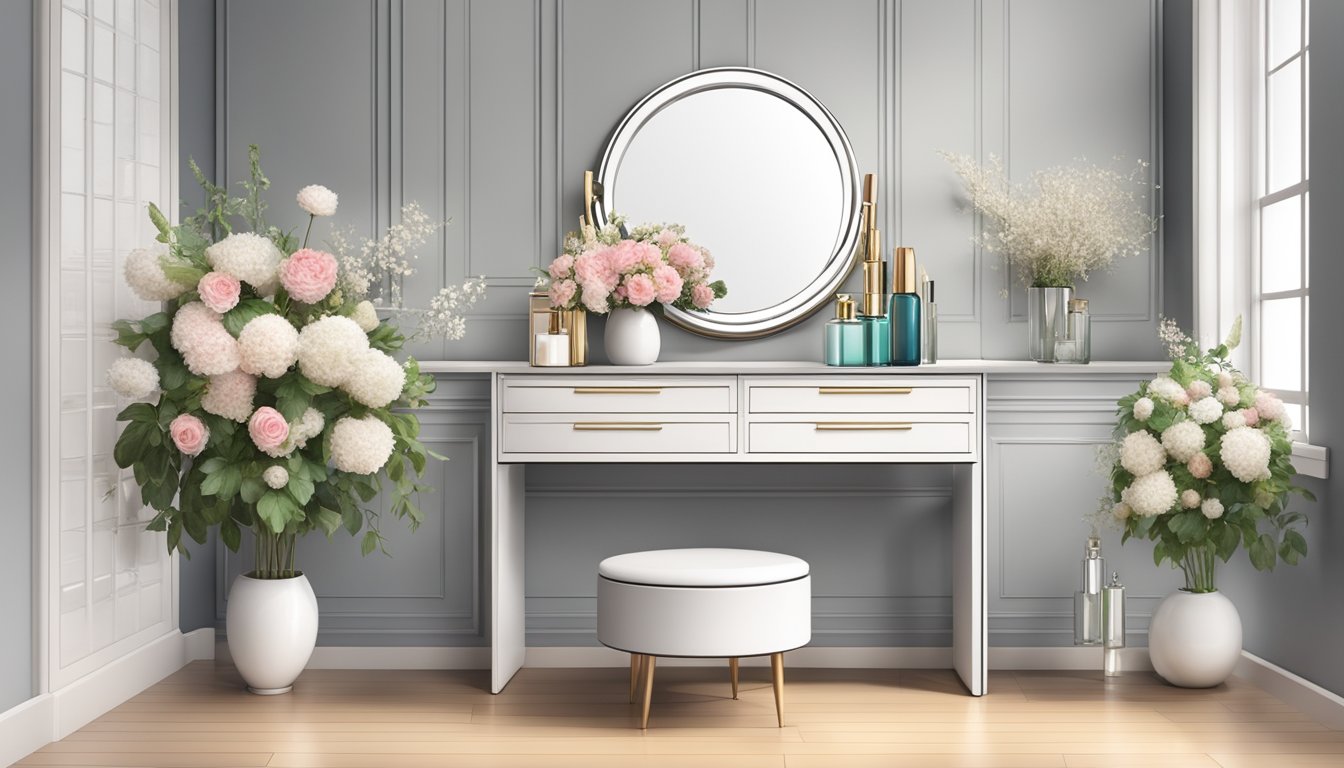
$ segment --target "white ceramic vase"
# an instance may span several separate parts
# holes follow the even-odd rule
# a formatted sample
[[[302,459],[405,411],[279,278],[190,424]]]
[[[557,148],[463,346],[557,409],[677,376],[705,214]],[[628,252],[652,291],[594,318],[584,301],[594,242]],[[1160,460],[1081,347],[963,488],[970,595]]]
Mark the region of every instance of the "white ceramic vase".
[[[604,345],[609,362],[614,365],[638,366],[651,364],[657,361],[661,344],[660,333],[656,317],[653,312],[640,308],[624,308],[613,310],[607,317],[604,333]]]
[[[228,646],[234,663],[252,693],[264,695],[288,693],[306,665],[314,649],[318,626],[318,608],[314,592],[305,576],[282,579],[257,579],[240,574],[234,581],[228,596],[226,626]]]
[[[1237,609],[1229,599],[1219,592],[1197,593],[1180,590],[1166,597],[1152,615],[1149,627],[1149,654],[1155,671],[1165,680],[1175,686],[1191,688],[1208,688],[1224,682],[1231,674],[1240,656],[1242,648],[1242,626]]]

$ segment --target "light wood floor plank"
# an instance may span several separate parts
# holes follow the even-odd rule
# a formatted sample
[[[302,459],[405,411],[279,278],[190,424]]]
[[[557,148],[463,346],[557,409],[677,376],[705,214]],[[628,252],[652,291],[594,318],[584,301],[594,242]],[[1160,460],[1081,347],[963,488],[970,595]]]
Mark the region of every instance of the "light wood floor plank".
[[[20,766],[139,766],[311,768],[315,766],[397,768],[476,766],[483,768],[717,768],[1313,768],[1344,765],[1344,731],[1330,730],[1244,680],[1201,692],[1170,687],[1150,673],[1130,673],[1115,681],[1087,672],[994,672],[991,696],[970,698],[953,672],[941,670],[790,670],[788,728],[777,728],[767,668],[743,667],[740,700],[732,700],[725,669],[670,666],[659,672],[649,732],[639,731],[637,711],[629,702],[627,669],[524,669],[500,696],[487,693],[488,677],[479,671],[312,670],[304,674],[292,695],[259,698],[246,693],[235,671],[227,666],[196,662],[63,740],[21,761]]]

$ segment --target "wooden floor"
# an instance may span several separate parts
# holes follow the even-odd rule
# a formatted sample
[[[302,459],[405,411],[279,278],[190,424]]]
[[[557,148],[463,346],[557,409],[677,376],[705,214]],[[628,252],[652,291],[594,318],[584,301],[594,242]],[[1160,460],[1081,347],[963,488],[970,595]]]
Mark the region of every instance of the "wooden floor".
[[[1003,767],[1024,768],[1273,768],[1344,766],[1344,733],[1323,727],[1255,687],[1238,680],[1213,690],[1193,691],[1167,687],[1149,673],[1134,673],[1110,682],[1091,672],[1001,672],[990,674],[991,695],[977,700],[966,695],[951,671],[794,670],[786,674],[786,728],[777,728],[768,668],[744,667],[741,699],[732,701],[726,668],[659,668],[649,732],[636,729],[637,709],[628,703],[628,670],[525,669],[498,697],[486,692],[486,673],[452,671],[308,671],[290,696],[260,697],[245,693],[232,667],[198,661],[75,733],[19,762],[20,766],[457,766],[579,768],[674,767],[796,768]]]

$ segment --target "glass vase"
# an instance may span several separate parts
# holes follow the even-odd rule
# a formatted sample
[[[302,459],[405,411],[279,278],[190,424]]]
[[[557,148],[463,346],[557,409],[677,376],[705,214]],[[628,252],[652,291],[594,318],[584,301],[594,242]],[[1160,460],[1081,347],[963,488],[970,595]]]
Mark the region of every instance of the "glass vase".
[[[1073,293],[1073,287],[1033,287],[1027,287],[1028,311],[1029,351],[1030,357],[1033,361],[1052,363],[1056,361],[1056,342],[1062,340],[1067,340],[1067,319],[1068,303]]]

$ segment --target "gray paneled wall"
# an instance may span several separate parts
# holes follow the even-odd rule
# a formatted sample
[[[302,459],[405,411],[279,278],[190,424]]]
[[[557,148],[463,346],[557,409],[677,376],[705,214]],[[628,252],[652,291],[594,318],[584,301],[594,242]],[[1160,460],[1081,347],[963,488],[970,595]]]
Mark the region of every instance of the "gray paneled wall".
[[[961,207],[958,182],[935,150],[1005,157],[1014,177],[1077,157],[1160,159],[1160,29],[1158,0],[829,0],[290,0],[218,0],[218,164],[235,182],[246,169],[245,145],[260,142],[276,194],[273,218],[292,227],[302,223],[287,194],[305,183],[324,183],[341,193],[340,218],[364,234],[391,221],[403,202],[413,200],[451,223],[426,250],[408,299],[421,304],[443,284],[483,273],[492,287],[462,342],[420,345],[415,352],[425,358],[521,358],[524,354],[524,294],[579,216],[580,175],[596,165],[611,127],[647,91],[690,69],[743,64],[777,71],[814,93],[844,124],[861,168],[881,174],[880,218],[887,244],[913,244],[939,284],[943,357],[1021,358],[1026,353],[1022,295],[995,257],[970,246],[976,220]],[[529,643],[566,645],[592,643],[593,568],[602,555],[637,547],[708,543],[779,548],[808,557],[817,574],[819,644],[946,645],[949,625],[948,477],[937,469],[748,467],[535,468],[529,473]],[[394,534],[396,559],[358,558],[350,541],[305,543],[305,566],[323,598],[323,644],[472,644],[481,642],[479,452],[485,450],[480,382],[446,380],[425,428],[456,461],[437,471],[431,519],[416,537]],[[1084,527],[1078,518],[1094,504],[1094,482],[1077,474],[1051,503],[1018,503],[1016,489],[990,541],[1005,579],[991,607],[994,642],[1012,645],[1060,643]],[[1094,348],[1099,358],[1150,358],[1160,353],[1151,331],[1161,307],[1163,260],[1158,248],[1086,284],[1096,315]],[[824,313],[785,333],[749,342],[712,341],[669,328],[663,334],[664,359],[812,359],[818,355]],[[1004,425],[1003,460],[1016,468],[1011,484],[1090,454],[1054,441],[1055,422]],[[226,581],[246,562],[231,556],[221,567],[217,609],[222,617]],[[1084,398],[1088,435],[1102,432],[1100,401]]]
[[[7,180],[0,195],[0,229],[7,234],[3,265],[5,282],[11,286],[10,294],[0,306],[0,318],[8,332],[8,370],[0,389],[6,403],[32,403],[33,306],[31,296],[33,253],[32,164],[35,153],[33,139],[33,5],[27,1],[6,4],[0,35],[0,104],[6,106],[0,115],[0,178]],[[32,455],[33,451],[31,409],[19,407],[0,441],[0,482],[6,490],[6,503],[0,515],[11,543],[7,555],[0,559],[0,605],[4,606],[5,620],[0,623],[0,713],[29,698],[34,692],[32,552]]]

